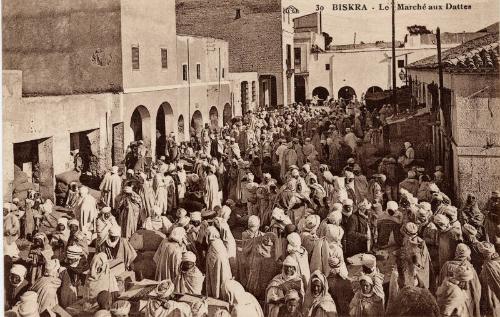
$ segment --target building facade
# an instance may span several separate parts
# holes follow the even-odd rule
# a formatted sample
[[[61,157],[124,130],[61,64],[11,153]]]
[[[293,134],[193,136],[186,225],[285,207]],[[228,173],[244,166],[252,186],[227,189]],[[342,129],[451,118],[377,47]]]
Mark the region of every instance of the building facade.
[[[439,101],[439,76],[436,56],[432,56],[408,65],[408,73],[412,80],[412,95],[421,103],[425,103],[433,119],[432,132],[434,164],[443,166],[449,183],[449,192],[460,202],[464,202],[468,193],[476,193],[477,200],[482,205],[486,202],[492,191],[500,188],[500,121],[498,117],[500,106],[498,59],[498,31],[472,40],[442,53],[443,73],[443,86],[441,90],[441,105]]]
[[[219,39],[176,34],[175,5],[173,1],[150,1],[143,3],[127,0],[107,0],[96,3],[80,2],[55,6],[52,0],[35,3],[28,1],[4,1],[2,14],[4,82],[4,139],[4,197],[12,195],[12,184],[16,171],[24,171],[30,177],[40,171],[39,181],[42,194],[48,198],[53,197],[55,175],[74,168],[74,154],[78,151],[88,153],[94,158],[95,169],[101,174],[109,167],[122,164],[127,147],[132,141],[143,140],[151,157],[162,155],[158,142],[172,133],[178,141],[189,140],[190,135],[199,132],[207,124],[212,127],[220,127],[234,116],[241,113],[240,104],[234,104],[232,88],[243,83],[258,82],[257,73],[229,73],[229,42]],[[249,93],[249,100],[259,98]],[[32,22],[34,18],[37,22],[36,28]]]
[[[256,104],[263,106],[267,105],[272,106],[289,104],[294,102],[294,84],[292,60],[294,47],[293,14],[288,9],[293,1],[287,0],[280,0],[264,1],[254,0],[242,2],[191,0],[176,0],[177,18],[177,28],[179,32],[204,36],[211,36],[228,41],[229,45],[229,72],[256,72],[258,76]],[[243,113],[251,109],[242,107]]]
[[[294,39],[294,68],[295,90],[295,101],[303,103],[315,95],[324,100],[328,95],[328,90],[325,97],[325,90],[321,88],[325,84],[311,83],[311,80],[315,80],[318,76],[310,76],[310,73],[317,74],[323,70],[317,68],[321,63],[317,62],[319,58],[319,53],[325,51],[325,39],[321,31],[321,16],[317,13],[313,13],[308,15],[302,16],[294,19],[294,28],[295,32]],[[310,87],[321,87],[313,91]]]
[[[330,45],[325,48],[321,24],[321,17],[317,12],[293,19],[295,23],[295,62],[296,99],[302,101],[315,98],[322,100],[343,98],[350,99],[355,95],[359,100],[362,95],[392,89],[392,58],[391,43],[382,42],[339,45]],[[436,54],[436,35],[431,33],[427,34],[412,34],[412,27],[408,27],[409,32],[405,37],[405,41],[396,43],[396,86],[401,87],[409,84],[405,69],[406,65],[432,55]],[[478,32],[462,33],[442,33],[442,48],[446,50],[457,46],[469,40],[482,36],[487,33],[487,29]]]

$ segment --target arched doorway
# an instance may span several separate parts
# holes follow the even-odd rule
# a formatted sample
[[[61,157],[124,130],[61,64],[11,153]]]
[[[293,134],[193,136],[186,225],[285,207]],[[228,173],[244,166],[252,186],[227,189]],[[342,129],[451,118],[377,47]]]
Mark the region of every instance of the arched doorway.
[[[213,105],[210,109],[209,113],[210,127],[213,131],[213,129],[218,129],[219,125],[219,121],[218,112],[217,108],[214,106]]]
[[[351,101],[354,95],[356,94],[354,89],[352,87],[348,86],[343,86],[345,87],[340,88],[338,92],[338,97],[348,101]]]
[[[223,125],[230,124],[230,122],[232,118],[232,108],[230,104],[228,103],[227,102],[224,106],[223,111]]]
[[[200,137],[203,129],[203,118],[201,112],[198,110],[197,110],[193,113],[191,121],[191,127],[192,131],[196,137]]]
[[[377,86],[373,86],[369,88],[368,89],[364,97],[366,106],[367,106],[369,111],[373,111],[374,108],[380,109],[380,108],[387,100],[387,96],[388,95],[384,94],[383,89]]]
[[[166,143],[166,139],[169,133],[173,131],[173,112],[172,108],[168,102],[163,102],[159,107],[156,118],[156,156],[159,157],[165,155]]]
[[[178,119],[177,125],[178,127],[178,138],[179,142],[184,142],[185,140],[185,126],[184,119],[183,115],[180,115]]]
[[[372,86],[367,90],[366,95],[379,92],[383,92],[383,89],[381,87],[377,86]]]
[[[319,99],[324,101],[328,99],[329,94],[328,90],[324,87],[320,86],[317,87],[312,90],[313,99],[316,95]]]
[[[306,97],[306,89],[305,80],[304,76],[295,76],[295,101],[305,103]]]
[[[131,118],[130,126],[133,133],[133,140],[136,141],[142,140],[147,148],[150,149],[151,145],[151,137],[150,114],[146,107],[140,104],[133,112]]]

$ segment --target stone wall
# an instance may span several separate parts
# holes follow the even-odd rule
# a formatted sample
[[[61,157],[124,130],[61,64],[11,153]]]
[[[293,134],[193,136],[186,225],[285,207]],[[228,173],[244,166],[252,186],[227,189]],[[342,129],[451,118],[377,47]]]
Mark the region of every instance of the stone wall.
[[[13,148],[15,143],[27,142],[36,140],[39,144],[38,153],[41,168],[43,163],[51,178],[46,174],[42,175],[47,186],[53,188],[51,180],[53,176],[74,168],[73,158],[70,154],[70,134],[78,132],[93,130],[91,140],[99,140],[93,146],[93,151],[100,154],[98,158],[99,169],[103,171],[111,166],[112,124],[121,119],[121,96],[116,94],[96,94],[53,96],[21,97],[21,71],[4,71],[3,92],[3,173],[4,197],[10,197],[11,189],[9,185],[14,177],[14,157]],[[44,192],[45,197],[52,193]]]
[[[457,168],[456,174],[457,180],[457,196],[462,202],[466,199],[467,193],[475,193],[481,206],[485,203],[490,195],[491,191],[500,189],[500,98],[494,86],[471,98],[458,96],[455,98],[456,106],[456,121],[454,135],[458,145],[453,149]]]
[[[122,87],[122,58],[120,40],[121,33],[120,22],[120,0],[76,0],[72,1],[54,0],[7,0],[2,2],[3,68],[23,71],[23,95],[57,95],[120,91]]]

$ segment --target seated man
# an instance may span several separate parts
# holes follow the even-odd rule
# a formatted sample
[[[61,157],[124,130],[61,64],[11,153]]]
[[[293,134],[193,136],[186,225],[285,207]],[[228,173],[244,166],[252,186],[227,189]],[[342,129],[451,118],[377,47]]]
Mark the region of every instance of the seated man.
[[[118,225],[118,224],[115,218],[111,213],[111,207],[105,206],[107,207],[103,207],[96,221],[96,232],[97,236],[96,241],[96,247],[98,247],[108,239],[108,235],[111,228]]]
[[[128,239],[121,237],[121,227],[117,225],[109,229],[109,236],[100,246],[98,251],[106,254],[109,260],[113,260],[116,259],[122,261],[124,264],[126,269],[129,270],[133,262],[137,256],[137,253],[132,246],[128,240]]]
[[[154,292],[154,296],[150,297],[145,308],[146,312],[145,316],[174,316],[185,317],[192,316],[191,308],[189,304],[173,300],[172,297],[174,290],[174,284],[169,280],[164,280],[159,283]]]
[[[27,269],[22,265],[18,264],[14,264],[10,270],[9,281],[5,281],[5,308],[9,309],[19,301],[22,294],[28,290],[28,282],[25,278],[27,273]]]

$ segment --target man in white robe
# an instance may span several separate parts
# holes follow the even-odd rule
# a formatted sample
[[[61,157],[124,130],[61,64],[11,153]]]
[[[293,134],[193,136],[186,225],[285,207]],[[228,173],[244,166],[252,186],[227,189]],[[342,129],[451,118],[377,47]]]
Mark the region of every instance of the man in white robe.
[[[96,199],[90,195],[87,187],[82,186],[79,191],[80,199],[77,205],[75,212],[76,219],[78,219],[81,230],[87,237],[90,240],[95,227],[95,221],[98,215],[98,211],[96,205]]]
[[[204,198],[207,210],[213,210],[215,206],[220,206],[221,204],[219,193],[219,187],[218,180],[215,174],[216,168],[215,166],[210,166],[207,170],[207,175],[205,181]]]
[[[186,233],[184,228],[180,227],[175,227],[171,232],[169,237],[163,240],[156,252],[153,259],[156,264],[156,280],[161,281],[167,279],[173,281],[177,277],[182,259],[182,253],[187,250],[185,245],[186,237]]]
[[[116,201],[115,203],[116,197],[120,194],[122,187],[122,179],[118,173],[119,169],[118,166],[113,166],[110,172],[106,173],[101,183],[99,188],[101,192],[101,199],[105,204],[113,209],[116,207]]]

